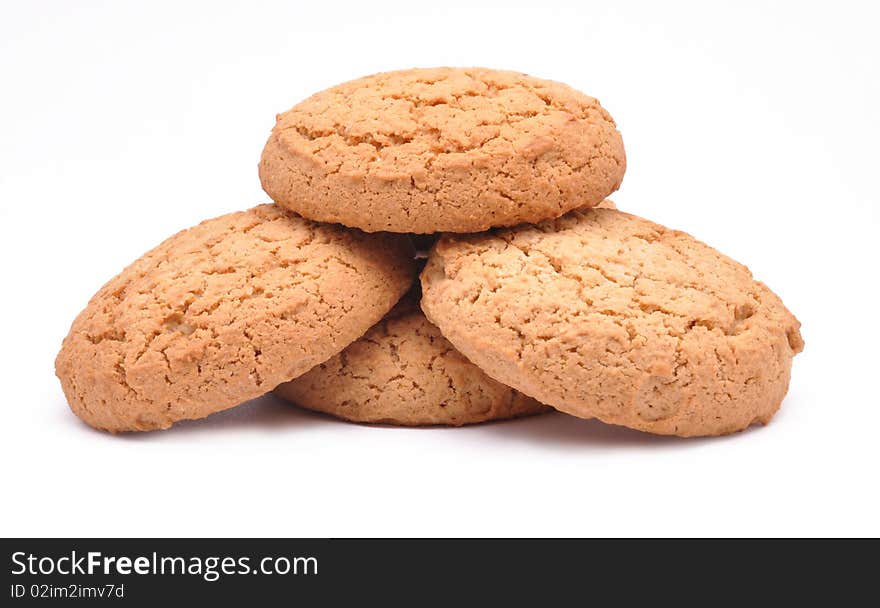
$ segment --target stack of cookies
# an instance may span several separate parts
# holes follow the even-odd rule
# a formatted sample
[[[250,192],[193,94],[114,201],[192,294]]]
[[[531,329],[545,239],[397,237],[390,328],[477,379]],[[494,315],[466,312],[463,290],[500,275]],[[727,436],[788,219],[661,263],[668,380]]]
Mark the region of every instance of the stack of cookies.
[[[161,429],[235,406],[273,390],[291,403],[353,421],[402,425],[461,425],[555,410],[653,433],[684,436],[721,435],[771,419],[788,389],[792,359],[803,347],[798,321],[765,285],[754,280],[747,268],[692,237],[615,209],[606,198],[620,187],[626,165],[622,139],[611,117],[596,100],[562,84],[510,72],[482,69],[417,69],[369,76],[320,92],[279,116],[258,165],[262,186],[275,203],[215,218],[170,237],[106,283],[75,320],[56,360],[56,371],[73,412],[93,427],[113,432]]]

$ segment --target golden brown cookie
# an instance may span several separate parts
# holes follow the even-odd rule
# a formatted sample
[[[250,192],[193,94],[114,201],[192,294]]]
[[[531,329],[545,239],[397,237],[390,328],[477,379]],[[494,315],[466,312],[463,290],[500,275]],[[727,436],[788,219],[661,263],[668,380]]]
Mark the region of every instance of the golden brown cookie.
[[[383,73],[351,81],[316,94],[277,117],[276,125],[265,147],[259,168],[263,188],[277,203],[314,220],[339,223],[365,230],[419,233],[470,232],[558,217],[570,209],[596,204],[619,187],[626,167],[623,141],[610,115],[593,99],[565,85],[513,72],[474,68],[434,68]]]
[[[551,409],[493,380],[462,356],[424,316],[418,307],[417,298],[406,298],[378,324],[340,353],[300,377],[276,388],[277,394],[303,407],[353,421],[409,426],[432,425],[462,425],[535,414]]]
[[[270,204],[215,218],[178,233],[151,250],[106,284],[75,320],[56,360],[56,371],[72,410],[89,425],[112,432],[167,428],[176,421],[203,417],[256,397],[301,374],[342,350],[382,317],[410,287],[414,276],[413,253],[408,239],[395,235],[365,233],[310,222]]]
[[[436,244],[421,277],[423,290],[422,309],[457,349],[495,379],[564,412],[655,433],[688,436],[725,434],[771,420],[788,388],[792,359],[803,347],[798,321],[765,285],[754,280],[747,268],[688,235],[616,210],[576,210],[554,221],[468,236],[446,235]]]

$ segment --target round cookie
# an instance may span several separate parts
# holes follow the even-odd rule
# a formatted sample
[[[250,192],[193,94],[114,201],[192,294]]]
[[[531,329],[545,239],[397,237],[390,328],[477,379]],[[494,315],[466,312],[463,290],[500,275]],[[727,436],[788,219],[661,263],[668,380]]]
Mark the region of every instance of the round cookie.
[[[655,433],[688,436],[727,434],[770,419],[779,407],[788,387],[792,359],[803,347],[798,321],[765,285],[754,280],[747,268],[688,235],[616,210],[576,210],[557,220],[470,236],[443,236],[433,249],[421,277],[423,290],[422,309],[457,349],[495,379],[564,412]]]
[[[425,317],[418,307],[416,296],[404,300],[379,323],[340,353],[300,377],[277,388],[275,393],[303,407],[353,421],[408,426],[433,425],[462,425],[535,414],[551,409],[493,380],[462,356]]]
[[[138,259],[101,288],[75,320],[56,360],[56,371],[73,412],[93,427],[113,432],[165,429],[178,420],[200,418],[259,396],[339,352],[381,318],[410,287],[415,273],[411,244],[404,236],[368,234],[310,222],[270,204],[212,219],[174,235]]]
[[[279,204],[314,220],[339,223],[365,230],[417,233],[470,232],[558,217],[573,208],[596,205],[620,186],[626,166],[622,139],[610,115],[593,99],[563,84],[513,72],[474,68],[433,68],[382,73],[351,81],[317,93],[279,116],[258,165],[263,189]]]

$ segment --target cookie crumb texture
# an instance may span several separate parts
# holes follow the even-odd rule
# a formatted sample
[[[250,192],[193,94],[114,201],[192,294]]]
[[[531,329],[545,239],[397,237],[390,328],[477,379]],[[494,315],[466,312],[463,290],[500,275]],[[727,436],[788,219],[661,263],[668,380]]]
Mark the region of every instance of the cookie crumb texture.
[[[365,230],[422,233],[471,232],[558,217],[573,208],[596,205],[620,186],[626,166],[622,139],[610,115],[593,99],[563,84],[513,72],[474,68],[435,68],[383,73],[355,80],[320,92],[280,115],[264,150],[259,168],[263,188],[279,204],[314,220],[340,223]]]
[[[788,388],[792,359],[803,347],[798,321],[765,285],[754,280],[747,268],[688,235],[619,211],[594,209],[574,212],[551,222],[462,237],[447,234],[435,245],[422,276],[422,308],[456,348],[495,379],[564,412],[655,433],[688,436],[727,434],[772,419]]]
[[[410,286],[415,274],[409,240],[395,235],[373,235],[312,223],[272,205],[262,205],[246,211],[221,216],[176,234],[126,268],[97,292],[74,322],[56,360],[56,371],[73,412],[90,425],[109,432],[163,429],[180,420],[200,418],[261,395],[339,352],[385,315]]]
[[[408,299],[362,337],[340,353],[292,382],[283,384],[276,389],[277,394],[303,407],[353,421],[407,426],[440,425],[456,426],[541,413],[551,409],[493,380],[459,353],[423,315],[414,299]]]

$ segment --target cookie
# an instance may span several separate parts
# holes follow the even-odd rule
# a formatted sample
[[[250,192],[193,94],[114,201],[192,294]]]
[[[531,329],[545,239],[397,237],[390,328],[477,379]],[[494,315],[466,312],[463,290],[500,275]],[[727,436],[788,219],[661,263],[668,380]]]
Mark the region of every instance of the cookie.
[[[75,320],[56,360],[56,371],[72,411],[92,427],[113,432],[163,429],[180,420],[200,418],[264,394],[336,354],[380,320],[409,288],[414,278],[413,251],[407,238],[396,235],[373,235],[310,222],[270,204],[212,219],[174,235],[140,258],[103,286]]]
[[[572,208],[594,205],[619,188],[626,166],[623,142],[610,115],[593,99],[565,85],[517,73],[479,68],[434,68],[381,73],[338,85],[316,94],[279,116],[262,154],[259,171],[264,190],[281,205],[314,220],[339,223],[364,230],[418,233],[477,231],[558,217]]]
[[[404,300],[378,324],[340,353],[300,377],[277,388],[275,393],[303,407],[353,421],[408,426],[433,425],[463,425],[540,413],[551,409],[493,380],[462,356],[424,316],[418,307],[416,296]]]
[[[803,347],[798,321],[765,285],[754,280],[748,269],[689,235],[616,210],[576,210],[557,220],[470,236],[445,235],[434,247],[421,277],[423,291],[422,308],[454,346],[491,377],[564,412],[653,433],[686,436],[727,434],[771,419],[788,389],[792,359]]]

